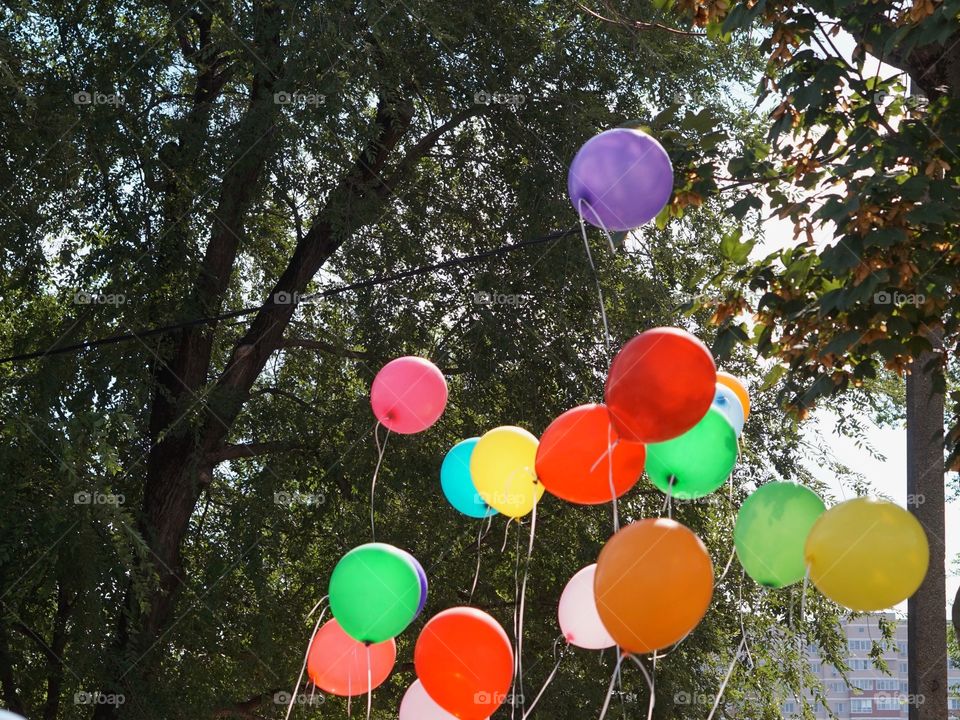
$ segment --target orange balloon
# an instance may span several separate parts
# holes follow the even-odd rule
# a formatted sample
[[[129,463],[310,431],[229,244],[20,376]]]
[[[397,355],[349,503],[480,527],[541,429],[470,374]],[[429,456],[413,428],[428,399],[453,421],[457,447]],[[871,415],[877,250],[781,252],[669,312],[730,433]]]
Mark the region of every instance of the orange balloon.
[[[589,404],[576,407],[563,413],[550,424],[541,437],[536,456],[536,471],[538,478],[548,492],[568,501],[581,504],[598,504],[611,501],[611,463],[613,489],[617,498],[629,490],[642,475],[645,458],[644,444],[624,441],[613,427],[606,406],[601,404]]]
[[[741,403],[744,411],[744,420],[749,415],[750,407],[750,399],[746,388],[742,381],[731,374],[724,371],[717,371],[717,383],[725,385],[734,391]]]
[[[669,647],[682,639],[700,622],[709,607],[713,590],[713,566],[704,544],[691,530],[676,521],[661,518],[640,520],[620,529],[606,544],[599,555],[594,584],[597,608],[604,626],[620,647],[632,653],[644,654]]]
[[[312,683],[325,692],[340,696],[362,695],[383,683],[390,674],[396,659],[396,645],[394,639],[367,645],[348,636],[335,619],[331,619],[318,630],[314,637],[308,654],[307,671]]]
[[[513,676],[514,655],[508,636],[496,620],[483,611],[468,607],[455,607],[443,611],[430,619],[421,632],[415,647],[414,658],[416,673],[427,693],[442,708],[456,717],[466,720],[485,720],[506,700]]]

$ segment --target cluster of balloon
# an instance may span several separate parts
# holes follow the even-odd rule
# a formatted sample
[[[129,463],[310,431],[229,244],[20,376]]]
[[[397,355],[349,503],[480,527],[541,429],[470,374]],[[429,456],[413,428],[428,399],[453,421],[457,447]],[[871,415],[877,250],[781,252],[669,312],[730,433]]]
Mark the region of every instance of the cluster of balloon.
[[[545,491],[537,476],[536,463],[539,442],[533,434],[523,428],[511,426],[501,426],[488,431],[482,437],[462,440],[448,452],[443,461],[440,474],[443,493],[452,506],[469,517],[484,518],[501,513],[513,519],[528,515]]]
[[[497,621],[485,612],[472,607],[454,607],[441,612],[429,620],[418,637],[414,652],[414,664],[418,680],[408,690],[401,704],[399,720],[439,720],[452,717],[464,720],[483,720],[490,717],[505,700],[513,678],[514,656],[509,637]]]
[[[347,696],[366,694],[386,680],[394,665],[396,657],[395,639],[419,614],[425,605],[428,587],[426,575],[420,563],[406,551],[384,543],[370,543],[353,548],[340,559],[334,569],[329,582],[329,601],[333,619],[324,624],[312,638],[307,658],[307,673],[315,686],[331,694]]]
[[[738,513],[734,534],[736,553],[746,573],[759,584],[771,588],[781,588],[799,582],[809,572],[810,580],[826,597],[852,610],[870,612],[889,608],[908,598],[916,591],[926,575],[929,559],[928,541],[920,524],[909,512],[891,502],[868,497],[860,497],[840,503],[828,510],[821,499],[811,490],[795,483],[773,482],[761,486],[745,500]]]

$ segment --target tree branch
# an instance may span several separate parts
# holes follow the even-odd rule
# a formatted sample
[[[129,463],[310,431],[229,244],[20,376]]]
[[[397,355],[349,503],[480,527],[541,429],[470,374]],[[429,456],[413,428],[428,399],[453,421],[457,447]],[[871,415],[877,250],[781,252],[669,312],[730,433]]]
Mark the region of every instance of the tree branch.
[[[225,461],[246,458],[253,458],[267,454],[308,448],[304,444],[281,441],[266,441],[236,444],[227,444],[218,450],[207,455],[207,463],[218,464]]]
[[[279,345],[281,349],[298,348],[316,350],[341,357],[347,358],[367,360],[374,359],[371,353],[363,351],[340,347],[331,343],[316,339],[312,339],[284,338]]]

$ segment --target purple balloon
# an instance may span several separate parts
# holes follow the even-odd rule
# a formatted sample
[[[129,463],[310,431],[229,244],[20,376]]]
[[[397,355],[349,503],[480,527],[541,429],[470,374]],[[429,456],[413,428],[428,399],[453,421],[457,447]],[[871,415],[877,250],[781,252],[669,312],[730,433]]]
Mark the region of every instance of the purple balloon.
[[[414,618],[418,617],[425,605],[428,594],[428,583],[426,574],[422,566],[412,554],[404,550],[400,551],[405,554],[417,573],[420,584],[420,597],[417,609]]]
[[[623,231],[637,228],[655,217],[669,201],[673,187],[673,169],[668,155],[658,141],[641,131],[628,128],[615,128],[603,132],[588,140],[579,150],[571,163],[568,175],[568,194],[575,209],[591,224],[612,231]]]

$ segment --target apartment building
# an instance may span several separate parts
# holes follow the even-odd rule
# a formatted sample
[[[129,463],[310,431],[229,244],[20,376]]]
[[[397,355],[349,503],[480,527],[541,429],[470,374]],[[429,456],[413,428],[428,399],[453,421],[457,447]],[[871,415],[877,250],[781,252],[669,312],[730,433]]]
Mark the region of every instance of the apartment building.
[[[922,698],[911,698],[908,692],[907,625],[905,620],[898,620],[892,613],[868,615],[848,623],[843,627],[847,638],[847,663],[850,668],[847,683],[833,666],[823,662],[816,646],[807,646],[806,653],[811,670],[822,682],[830,711],[840,720],[902,720],[908,718],[909,702],[922,702]],[[882,636],[879,627],[880,617],[896,622],[896,647],[887,649],[883,656],[891,674],[887,675],[874,667],[870,652],[874,640],[880,640]],[[951,695],[948,705],[950,719],[960,720],[960,667],[950,662],[948,673]],[[784,718],[800,717],[799,704],[796,700],[786,702],[783,707]],[[817,706],[815,718],[824,720],[831,717],[826,707]]]

